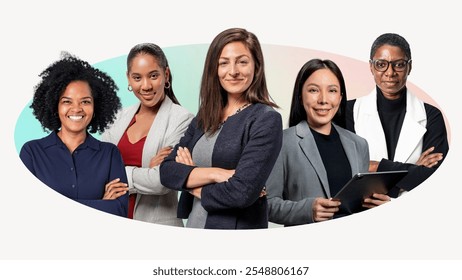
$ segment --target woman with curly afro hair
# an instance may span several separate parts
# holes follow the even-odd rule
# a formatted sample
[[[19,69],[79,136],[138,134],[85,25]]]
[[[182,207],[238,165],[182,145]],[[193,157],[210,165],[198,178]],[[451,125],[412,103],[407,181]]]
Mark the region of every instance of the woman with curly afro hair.
[[[51,188],[65,196],[83,204],[105,212],[125,217],[127,216],[128,196],[127,178],[123,161],[119,151],[115,145],[97,140],[89,133],[102,132],[114,121],[116,113],[122,107],[117,94],[118,89],[113,79],[103,72],[93,67],[89,63],[65,52],[60,59],[52,64],[40,74],[41,80],[36,87],[31,107],[34,115],[38,119],[45,131],[51,131],[48,136],[25,143],[20,152],[20,158],[29,170],[40,180]]]

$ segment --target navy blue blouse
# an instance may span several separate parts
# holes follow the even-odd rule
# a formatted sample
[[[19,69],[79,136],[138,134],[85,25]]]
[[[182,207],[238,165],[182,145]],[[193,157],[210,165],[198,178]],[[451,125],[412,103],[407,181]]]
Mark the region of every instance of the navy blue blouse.
[[[99,141],[88,133],[84,142],[71,154],[69,150],[57,135],[55,131],[48,135],[48,136],[25,143],[20,152],[20,158],[28,169],[32,173],[40,180],[51,188],[65,196],[83,204],[105,212],[125,217],[127,216],[128,200],[128,193],[114,200],[102,200],[105,190],[105,184],[114,179],[120,178],[122,182],[127,182],[127,178],[123,161],[119,151],[114,144]]]

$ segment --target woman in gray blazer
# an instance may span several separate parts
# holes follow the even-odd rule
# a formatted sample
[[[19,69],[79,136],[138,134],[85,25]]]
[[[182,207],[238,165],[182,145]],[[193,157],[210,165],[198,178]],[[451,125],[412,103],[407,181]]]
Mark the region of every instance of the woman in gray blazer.
[[[175,226],[183,226],[182,220],[176,217],[178,202],[178,195],[176,191],[166,188],[160,183],[159,166],[163,159],[168,156],[183,135],[194,115],[179,105],[172,88],[172,77],[165,54],[157,45],[149,43],[139,44],[132,48],[127,58],[127,76],[129,84],[128,90],[133,92],[140,101],[136,104],[124,109],[118,114],[115,123],[102,135],[102,140],[116,144],[121,152],[126,168],[130,194],[129,207],[129,218],[159,224]]]
[[[269,210],[269,221],[287,226],[305,224],[328,220],[345,214],[338,211],[341,202],[330,200],[355,173],[368,171],[369,157],[368,145],[366,140],[345,129],[346,88],[342,73],[336,64],[329,60],[312,59],[303,66],[297,76],[293,93],[289,122],[289,128],[283,131],[283,145],[277,161],[267,182],[267,187]],[[364,206],[370,208],[390,200],[388,196],[374,193],[373,197],[365,199]]]

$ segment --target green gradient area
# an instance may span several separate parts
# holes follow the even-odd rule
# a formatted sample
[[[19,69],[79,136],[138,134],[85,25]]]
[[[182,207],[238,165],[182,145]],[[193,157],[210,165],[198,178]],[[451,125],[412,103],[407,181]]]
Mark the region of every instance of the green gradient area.
[[[188,45],[163,48],[169,62],[173,80],[172,85],[174,92],[180,103],[183,106],[195,115],[198,109],[200,81],[201,79],[205,57],[208,48],[208,44],[198,44],[194,45]],[[123,107],[130,106],[138,101],[134,94],[127,90],[128,84],[126,76],[126,61],[127,55],[125,55],[95,63],[93,66],[106,73],[113,78],[119,89],[118,94],[121,100]],[[43,130],[38,120],[34,117],[30,106],[32,102],[32,90],[31,93],[31,99],[20,114],[16,123],[14,136],[16,149],[18,153],[23,145],[27,141],[44,137],[50,133]],[[101,138],[99,134],[93,134],[97,139]]]

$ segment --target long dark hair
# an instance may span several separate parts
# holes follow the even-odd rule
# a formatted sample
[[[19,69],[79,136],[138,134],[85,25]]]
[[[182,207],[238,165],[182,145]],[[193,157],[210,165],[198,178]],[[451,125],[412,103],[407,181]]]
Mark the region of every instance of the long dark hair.
[[[142,43],[134,46],[130,51],[127,57],[127,71],[129,72],[131,68],[131,64],[134,58],[139,54],[147,54],[151,55],[155,57],[163,71],[166,72],[167,69],[169,69],[168,61],[165,54],[161,48],[157,45],[152,43]],[[172,77],[172,72],[170,69],[170,74],[168,80],[170,87],[164,87],[164,91],[167,96],[176,104],[180,104],[175,95],[173,90]]]
[[[241,28],[232,28],[223,31],[216,36],[210,45],[207,53],[201,82],[200,93],[200,101],[197,119],[199,125],[203,130],[213,134],[218,130],[221,120],[223,109],[227,103],[227,94],[220,84],[218,74],[218,65],[220,56],[223,49],[227,44],[234,42],[242,42],[250,51],[255,64],[255,69],[253,81],[244,94],[245,100],[249,103],[261,103],[278,108],[278,107],[271,99],[267,87],[264,69],[264,62],[262,49],[257,37],[253,33]]]
[[[301,120],[307,120],[307,116],[302,101],[302,94],[303,86],[307,79],[316,71],[322,69],[329,69],[337,78],[340,84],[340,88],[342,96],[342,99],[337,112],[332,121],[337,125],[343,128],[346,126],[345,115],[347,96],[346,87],[342,73],[338,66],[331,60],[312,59],[304,64],[297,75],[294,87],[289,118],[289,127],[297,125]]]

